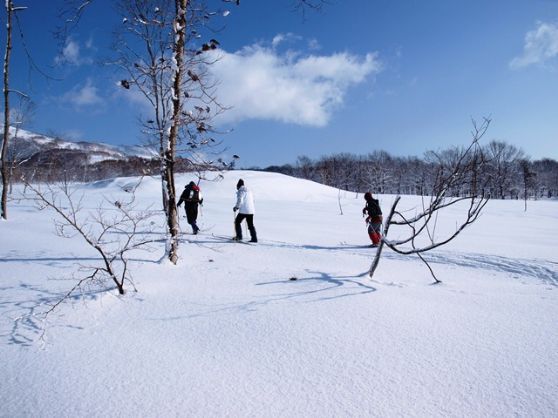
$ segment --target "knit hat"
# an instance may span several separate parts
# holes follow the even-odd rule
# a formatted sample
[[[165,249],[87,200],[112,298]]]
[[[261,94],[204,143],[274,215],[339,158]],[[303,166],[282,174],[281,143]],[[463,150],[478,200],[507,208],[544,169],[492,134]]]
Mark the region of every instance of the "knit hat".
[[[236,186],[237,188],[238,189],[243,186],[244,186],[244,182],[243,179],[239,179]]]

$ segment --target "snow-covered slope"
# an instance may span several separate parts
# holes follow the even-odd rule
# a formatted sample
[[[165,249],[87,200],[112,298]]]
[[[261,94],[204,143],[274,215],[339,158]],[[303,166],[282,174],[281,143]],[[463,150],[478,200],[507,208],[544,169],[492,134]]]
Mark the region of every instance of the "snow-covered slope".
[[[85,417],[127,416],[282,417],[396,416],[439,417],[550,417],[558,415],[558,256],[558,201],[530,202],[527,213],[518,201],[491,201],[480,220],[454,242],[428,255],[443,285],[432,286],[428,270],[420,261],[386,251],[373,281],[365,275],[372,257],[361,212],[363,196],[342,192],[340,216],[338,190],[277,174],[233,171],[220,182],[200,183],[206,200],[199,217],[202,234],[193,236],[182,218],[181,260],[176,267],[164,261],[162,241],[152,253],[134,253],[133,276],[137,292],[129,291],[124,297],[92,290],[66,304],[43,321],[40,314],[73,285],[79,266],[99,262],[97,255],[76,238],[64,239],[53,235],[52,213],[36,210],[28,201],[10,201],[10,221],[0,223],[0,377],[0,416]],[[261,241],[255,245],[233,243],[225,238],[232,235],[235,185],[240,177],[254,192],[256,200],[255,224]],[[84,206],[94,209],[102,199],[116,200],[128,195],[122,191],[136,181],[122,178],[79,186],[85,194]],[[157,179],[144,179],[136,194],[140,206],[159,205],[161,185]],[[455,227],[456,210],[439,219],[438,233]],[[419,197],[403,197],[401,205],[410,211],[421,204]],[[379,196],[385,212],[395,197]],[[180,188],[193,178],[184,174],[177,182]]]
[[[80,151],[87,154],[91,163],[109,159],[116,160],[124,159],[130,157],[152,158],[156,155],[155,151],[149,148],[140,146],[115,146],[106,144],[81,141],[77,142],[68,141],[39,134],[20,129],[10,128],[11,141],[9,143],[11,151],[20,159],[28,158],[39,152],[58,150],[61,151],[67,150]]]

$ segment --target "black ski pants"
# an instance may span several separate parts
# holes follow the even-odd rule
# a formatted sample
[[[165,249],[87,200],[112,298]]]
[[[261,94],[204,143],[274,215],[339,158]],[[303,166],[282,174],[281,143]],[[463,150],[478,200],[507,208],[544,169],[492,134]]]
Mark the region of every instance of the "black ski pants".
[[[189,223],[192,227],[194,232],[197,232],[199,229],[196,223],[198,214],[198,205],[199,204],[195,203],[186,202],[185,205],[185,209],[188,225]]]
[[[252,242],[257,240],[256,230],[253,223],[253,219],[254,215],[252,214],[243,214],[239,213],[235,219],[235,226],[236,236],[238,239],[242,239],[242,233],[241,224],[244,219],[246,219],[250,233]]]

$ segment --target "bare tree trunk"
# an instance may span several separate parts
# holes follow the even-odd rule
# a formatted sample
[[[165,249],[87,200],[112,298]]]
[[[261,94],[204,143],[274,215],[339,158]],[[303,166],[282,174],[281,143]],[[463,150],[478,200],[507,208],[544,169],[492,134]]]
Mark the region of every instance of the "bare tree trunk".
[[[175,38],[173,55],[175,67],[173,77],[173,89],[172,93],[173,113],[167,147],[165,151],[165,169],[164,178],[166,185],[168,200],[168,205],[167,222],[170,235],[169,240],[169,252],[168,256],[170,261],[175,265],[178,259],[178,235],[179,231],[178,218],[176,203],[176,194],[174,180],[174,167],[176,147],[180,123],[181,99],[181,85],[184,68],[184,55],[187,0],[175,0],[176,12],[176,18],[174,24]]]
[[[214,115],[226,110],[213,97],[215,84],[208,74],[208,67],[215,62],[214,55],[204,53],[218,48],[219,42],[214,39],[200,46],[195,28],[207,27],[207,19],[216,13],[206,12],[205,1],[195,5],[187,0],[167,0],[155,9],[152,1],[118,0],[118,4],[124,17],[122,29],[117,32],[117,52],[119,56],[115,63],[128,73],[129,79],[121,80],[121,87],[128,89],[132,86],[140,92],[154,109],[152,117],[143,121],[144,131],[151,139],[157,138],[160,162],[161,188],[164,213],[166,224],[166,242],[165,255],[173,263],[177,263],[179,242],[179,219],[176,203],[178,199],[175,183],[175,170],[179,167],[176,154],[184,152],[194,157],[186,160],[195,167],[195,154],[202,148],[210,148],[216,139],[205,137],[208,132],[216,132],[209,122]],[[225,163],[220,159],[215,163],[202,161],[204,167]],[[185,109],[189,104],[194,109]]]
[[[8,176],[8,194],[12,195],[13,189],[13,181],[14,173],[16,166],[16,159],[14,155],[13,155],[11,156],[10,156]],[[18,135],[19,125],[17,124],[16,123],[14,135],[14,138],[17,142]],[[6,163],[8,163],[7,160]]]
[[[9,65],[12,46],[11,38],[12,26],[12,18],[13,4],[11,0],[7,0],[5,4],[7,20],[6,27],[6,49],[3,70],[3,82],[4,104],[4,124],[3,141],[1,155],[2,194],[1,199],[1,216],[3,219],[7,219],[7,197],[9,178],[9,169],[7,160],[7,156],[9,135],[9,117],[10,113],[9,102]]]
[[[379,262],[384,244],[384,240],[387,235],[392,218],[395,213],[396,206],[401,198],[400,196],[397,196],[393,204],[385,224],[385,227],[383,232],[383,236],[377,249],[376,254],[369,270],[369,277],[372,278],[375,271],[379,263]]]

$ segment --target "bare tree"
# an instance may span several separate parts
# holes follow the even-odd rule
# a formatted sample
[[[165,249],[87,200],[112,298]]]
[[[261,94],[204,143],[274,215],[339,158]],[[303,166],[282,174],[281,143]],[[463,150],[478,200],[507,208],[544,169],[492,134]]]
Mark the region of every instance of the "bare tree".
[[[182,109],[182,80],[185,75],[184,59],[186,28],[186,14],[187,0],[175,0],[175,20],[173,26],[175,36],[173,46],[172,91],[172,119],[167,143],[164,152],[162,177],[165,182],[168,200],[167,217],[167,225],[170,235],[168,253],[169,260],[175,265],[178,260],[178,241],[179,227],[178,220],[176,190],[174,180],[174,166],[178,137],[178,133],[181,123],[180,113]]]
[[[178,259],[178,239],[179,227],[176,206],[175,167],[177,155],[185,149],[189,151],[194,164],[200,148],[217,144],[215,139],[207,135],[215,131],[210,123],[211,118],[225,109],[215,100],[213,88],[215,84],[206,77],[208,67],[215,58],[210,52],[218,48],[219,43],[215,38],[203,43],[199,39],[210,29],[209,21],[215,17],[228,15],[228,11],[216,12],[207,10],[206,1],[192,0],[120,0],[117,5],[122,16],[122,22],[115,48],[118,53],[116,64],[128,75],[119,82],[124,89],[136,88],[152,107],[153,113],[142,120],[143,131],[156,140],[159,151],[163,206],[167,221],[168,238],[167,253],[170,261],[175,264]],[[78,23],[86,9],[96,2],[92,0],[69,0],[61,15],[64,21],[58,34],[63,40]],[[212,165],[213,161],[202,159],[201,163],[206,166]],[[233,0],[222,0],[223,3],[240,3]],[[185,105],[186,101],[190,104],[189,108]]]
[[[486,146],[486,154],[490,161],[489,168],[490,166],[492,177],[492,187],[499,198],[504,199],[512,183],[514,172],[514,168],[519,160],[524,157],[524,152],[514,146],[502,141],[497,141],[493,140]]]
[[[316,181],[316,165],[314,161],[310,158],[306,156],[299,156],[296,162],[295,169],[299,176],[305,179]]]
[[[536,193],[538,197],[543,197],[552,198],[558,196],[558,161],[547,158],[533,162],[533,169],[536,174],[536,185],[537,191]]]
[[[9,182],[10,166],[7,160],[8,147],[9,143],[10,119],[10,103],[9,98],[11,90],[10,89],[9,78],[10,62],[12,46],[12,17],[16,12],[27,9],[24,7],[16,7],[12,0],[5,0],[6,22],[6,44],[3,68],[3,84],[4,106],[3,136],[2,147],[0,158],[2,182],[2,191],[0,207],[0,215],[3,219],[7,219],[7,198]]]
[[[201,151],[219,144],[211,135],[215,131],[210,120],[225,109],[215,99],[215,82],[208,77],[208,67],[217,59],[212,52],[218,48],[219,42],[214,38],[202,44],[202,28],[207,28],[209,20],[218,14],[206,9],[204,2],[180,0],[164,0],[157,2],[150,0],[120,0],[119,11],[122,15],[122,26],[116,42],[118,57],[116,63],[127,75],[119,84],[125,89],[136,89],[150,105],[152,113],[142,120],[143,130],[158,148],[161,165],[162,197],[169,235],[168,248],[168,258],[175,264],[178,259],[178,237],[179,229],[176,205],[177,200],[174,176],[177,155],[181,155],[194,165],[199,164],[207,168],[219,166],[223,161],[209,161]]]
[[[87,283],[95,282],[103,284],[107,281],[112,282],[121,295],[125,293],[125,283],[133,284],[131,278],[129,254],[133,251],[149,249],[149,245],[155,241],[149,236],[153,231],[153,224],[150,219],[155,216],[155,212],[145,209],[139,211],[134,203],[136,186],[129,189],[130,197],[127,201],[110,201],[106,199],[93,211],[87,210],[83,205],[83,196],[76,195],[77,189],[66,182],[55,185],[47,184],[45,189],[26,182],[28,189],[32,191],[31,199],[35,201],[40,209],[48,208],[54,211],[58,218],[55,222],[56,231],[58,236],[69,238],[78,236],[99,255],[99,265],[82,266],[80,270],[85,274],[57,305],[79,288]]]
[[[373,153],[368,155],[366,168],[365,169],[365,182],[367,186],[367,190],[370,190],[376,193],[386,193],[388,188],[388,184],[392,179],[393,175],[392,170],[392,165],[393,159],[390,154],[384,151],[374,151]]]
[[[534,187],[536,179],[536,174],[531,168],[531,164],[528,158],[523,158],[517,161],[521,171],[521,175],[523,188],[524,206],[524,210],[527,211],[527,202],[529,195],[529,189],[532,189]]]
[[[425,263],[436,283],[440,283],[423,254],[448,243],[458,236],[465,228],[475,222],[488,201],[488,197],[482,195],[482,184],[479,183],[481,171],[485,162],[479,142],[486,132],[491,121],[486,118],[480,126],[473,122],[472,142],[466,149],[457,151],[449,161],[440,156],[438,161],[436,179],[430,200],[426,202],[423,198],[423,207],[416,215],[409,217],[397,209],[401,196],[396,197],[385,222],[383,237],[377,250],[368,274],[373,277],[381,256],[384,245],[399,254],[406,255],[416,255]],[[461,203],[465,205],[464,218],[458,222],[454,231],[447,236],[437,237],[435,229],[438,218],[450,207]],[[391,226],[397,226],[404,227],[408,232],[404,237],[396,240],[388,240],[388,233]],[[461,195],[455,195],[451,190],[467,190]]]

